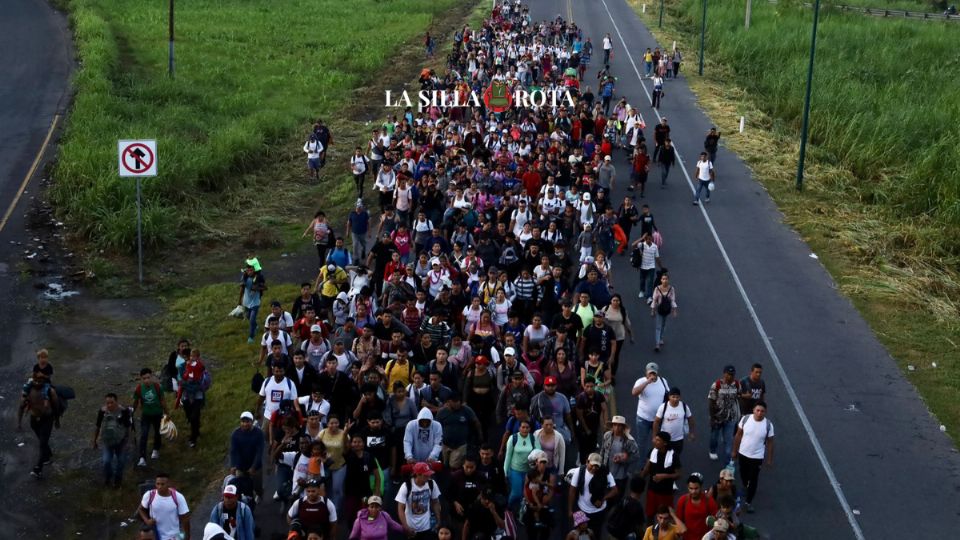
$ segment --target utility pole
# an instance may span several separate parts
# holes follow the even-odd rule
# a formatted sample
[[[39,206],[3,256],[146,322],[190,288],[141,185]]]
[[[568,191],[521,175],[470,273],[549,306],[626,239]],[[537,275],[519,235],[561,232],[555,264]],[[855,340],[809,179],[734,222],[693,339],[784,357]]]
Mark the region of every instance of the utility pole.
[[[802,191],[803,185],[804,165],[809,123],[809,113],[811,97],[816,41],[820,0],[815,0],[813,25],[807,81],[804,109],[802,122],[802,126],[796,187],[797,191]]]
[[[659,22],[658,27],[662,28],[663,17],[664,7],[664,0],[660,0]]]
[[[701,77],[703,75],[704,57],[705,32],[706,28],[707,4],[707,0],[702,0],[703,5],[702,22],[701,34],[700,47],[699,68],[698,72]]]
[[[174,64],[174,0],[169,0],[169,50],[168,69],[170,78],[174,78],[175,69]]]
[[[752,11],[752,0],[747,0],[746,4],[745,23],[745,30],[749,30]]]

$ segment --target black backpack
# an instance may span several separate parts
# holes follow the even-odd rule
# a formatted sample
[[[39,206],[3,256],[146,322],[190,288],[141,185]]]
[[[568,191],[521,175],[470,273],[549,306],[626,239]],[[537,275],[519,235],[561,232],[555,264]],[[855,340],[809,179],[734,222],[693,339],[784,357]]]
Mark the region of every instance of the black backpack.
[[[632,267],[636,268],[640,268],[642,261],[642,252],[639,247],[635,247],[631,250],[630,259],[630,263]]]
[[[667,316],[671,314],[672,310],[672,303],[668,295],[673,288],[671,286],[666,295],[661,292],[661,298],[660,302],[657,307],[657,313],[662,316]]]

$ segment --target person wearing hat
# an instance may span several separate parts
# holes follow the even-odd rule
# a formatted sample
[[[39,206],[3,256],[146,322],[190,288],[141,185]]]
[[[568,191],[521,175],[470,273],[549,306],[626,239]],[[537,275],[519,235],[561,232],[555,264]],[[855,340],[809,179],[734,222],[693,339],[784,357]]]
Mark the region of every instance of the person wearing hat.
[[[255,425],[255,415],[249,411],[245,411],[240,415],[239,426],[231,433],[229,454],[230,464],[230,474],[235,475],[241,472],[252,479],[255,493],[262,494],[262,459],[264,448],[264,434],[259,427]]]
[[[231,484],[224,487],[222,494],[222,500],[215,505],[211,511],[208,522],[208,526],[212,524],[218,526],[228,535],[235,540],[254,540],[255,524],[252,509],[240,499],[237,486]]]
[[[740,382],[736,379],[736,368],[732,365],[726,365],[723,370],[722,376],[711,385],[708,394],[708,401],[711,431],[709,445],[709,459],[725,463],[732,459],[732,448],[737,422],[741,417],[741,412],[739,408]]]
[[[638,403],[636,417],[636,429],[633,435],[637,438],[641,459],[645,459],[649,452],[652,430],[657,410],[666,399],[669,388],[667,380],[659,375],[659,367],[655,362],[649,362],[645,368],[645,376],[637,379],[632,390],[632,395],[638,398]]]
[[[254,337],[257,329],[259,308],[261,304],[261,299],[263,291],[267,289],[264,276],[261,271],[257,269],[260,263],[255,259],[248,259],[245,263],[239,286],[240,288],[238,302],[238,306],[243,308],[246,317],[249,321],[249,330],[248,343],[254,343]]]
[[[349,277],[344,269],[334,264],[330,263],[322,267],[315,281],[315,289],[320,295],[322,307],[328,308],[332,307],[335,299],[342,288],[346,287],[349,281]]]
[[[315,479],[311,479],[306,482],[304,487],[305,495],[294,502],[287,512],[287,521],[292,525],[296,522],[306,535],[312,532],[319,532],[323,538],[337,538],[337,508],[331,500],[325,496],[325,488],[322,481]]]
[[[569,484],[568,507],[568,515],[572,516],[576,525],[578,516],[573,512],[575,508],[584,514],[589,522],[588,528],[592,531],[595,538],[602,538],[604,534],[604,524],[608,502],[617,500],[619,493],[615,480],[603,464],[600,454],[592,453],[587,456],[586,463],[568,473],[567,480]]]
[[[409,530],[393,519],[387,511],[382,508],[383,501],[381,497],[374,495],[367,498],[365,507],[358,512],[351,531],[349,538],[367,540],[387,540],[391,532],[406,534]]]
[[[545,376],[543,383],[543,390],[532,397],[530,409],[531,416],[542,423],[547,418],[551,418],[555,429],[561,434],[566,444],[570,444],[572,440],[571,426],[574,424],[571,415],[570,398],[557,390],[559,382],[555,376]]]
[[[530,381],[531,376],[522,365],[518,366],[524,369],[516,369],[509,371],[509,375],[503,375],[509,377],[509,384],[502,389],[498,400],[496,410],[496,419],[498,424],[502,424],[506,422],[518,405],[523,405],[526,409],[534,394],[533,386]],[[499,368],[504,368],[505,360],[498,369],[498,382],[503,371]]]
[[[589,519],[584,511],[576,511],[572,516],[574,528],[566,535],[565,540],[588,540],[597,539],[601,537],[595,535],[589,527]]]
[[[702,540],[736,540],[735,535],[730,530],[730,523],[725,519],[722,518],[715,521],[711,530],[702,536]]]
[[[428,463],[418,462],[413,466],[412,477],[401,484],[396,496],[397,510],[400,522],[406,529],[409,537],[412,532],[413,538],[423,539],[433,537],[432,516],[439,523],[442,518],[440,500],[441,493],[437,484],[432,478],[434,471]]]
[[[602,164],[597,169],[597,185],[609,194],[611,193],[615,186],[616,174],[616,169],[612,162],[612,157],[608,154],[604,156]]]
[[[689,407],[681,401],[681,394],[679,389],[674,387],[670,389],[667,395],[667,401],[658,407],[654,422],[653,432],[658,434],[661,430],[669,432],[671,437],[669,448],[675,451],[678,456],[682,453],[684,439],[688,434],[691,441],[695,438],[695,424]]]
[[[601,460],[607,467],[614,479],[621,494],[626,494],[631,471],[641,458],[637,443],[630,434],[625,417],[617,415],[610,420],[610,429],[604,433],[600,447]]]

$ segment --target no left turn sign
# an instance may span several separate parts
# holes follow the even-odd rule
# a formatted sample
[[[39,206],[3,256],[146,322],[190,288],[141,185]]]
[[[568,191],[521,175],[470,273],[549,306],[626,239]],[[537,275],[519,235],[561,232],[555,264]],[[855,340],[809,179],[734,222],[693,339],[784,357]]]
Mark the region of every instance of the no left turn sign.
[[[150,177],[157,176],[157,153],[155,140],[119,140],[118,145],[118,168],[120,177]]]

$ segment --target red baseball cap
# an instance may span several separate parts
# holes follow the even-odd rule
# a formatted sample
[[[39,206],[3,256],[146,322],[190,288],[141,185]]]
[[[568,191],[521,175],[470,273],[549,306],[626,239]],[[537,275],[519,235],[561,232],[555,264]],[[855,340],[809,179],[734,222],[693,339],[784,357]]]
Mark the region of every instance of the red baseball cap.
[[[414,475],[422,475],[433,476],[434,472],[431,467],[427,463],[423,462],[419,462],[414,465],[413,472]]]
[[[552,376],[549,376],[544,379],[544,386],[554,385],[558,384],[557,383],[556,377]]]

